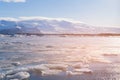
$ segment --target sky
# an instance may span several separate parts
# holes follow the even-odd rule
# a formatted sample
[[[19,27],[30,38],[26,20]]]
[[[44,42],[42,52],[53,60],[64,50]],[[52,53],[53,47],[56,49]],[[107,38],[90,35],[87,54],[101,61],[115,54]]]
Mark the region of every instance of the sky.
[[[39,16],[43,17],[58,18],[69,18],[75,20],[76,20],[87,23],[88,24],[100,27],[120,27],[120,5],[119,7],[120,0],[0,0],[0,17],[13,17],[15,18],[20,17]]]

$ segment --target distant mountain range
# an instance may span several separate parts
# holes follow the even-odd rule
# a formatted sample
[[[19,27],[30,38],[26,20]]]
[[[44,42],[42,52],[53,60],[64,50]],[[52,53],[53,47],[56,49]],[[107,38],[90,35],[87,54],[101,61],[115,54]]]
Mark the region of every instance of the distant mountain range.
[[[10,35],[19,34],[93,34],[108,33],[114,33],[119,34],[120,32],[120,28],[102,27],[97,27],[90,25],[88,25],[88,24],[76,21],[69,20],[63,19],[48,18],[36,17],[25,17],[21,18],[0,18],[0,34],[6,34]]]

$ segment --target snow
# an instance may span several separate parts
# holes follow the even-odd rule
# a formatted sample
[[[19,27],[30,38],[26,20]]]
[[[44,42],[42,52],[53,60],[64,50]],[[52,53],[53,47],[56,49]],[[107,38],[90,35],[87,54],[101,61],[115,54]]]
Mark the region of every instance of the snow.
[[[118,33],[120,32],[120,28],[100,28],[84,23],[79,21],[75,21],[70,19],[65,19],[53,18],[37,17],[21,17],[19,18],[0,18],[0,33],[5,33],[3,34],[7,33],[10,34],[11,32],[15,34],[18,33],[36,33],[41,34],[41,31],[43,34],[50,33],[52,34],[56,33],[60,33],[58,34],[63,33],[102,33],[111,32]]]

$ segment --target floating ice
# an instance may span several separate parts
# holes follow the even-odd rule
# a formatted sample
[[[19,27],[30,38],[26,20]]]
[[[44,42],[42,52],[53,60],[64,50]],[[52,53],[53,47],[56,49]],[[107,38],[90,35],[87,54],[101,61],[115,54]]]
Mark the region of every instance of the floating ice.
[[[22,64],[19,62],[14,62],[10,64],[13,64],[11,65],[18,66]]]
[[[82,68],[78,69],[74,69],[73,71],[66,71],[66,74],[67,76],[71,76],[84,74],[90,73],[89,74],[93,73],[93,71],[87,68]]]
[[[4,78],[5,76],[5,74],[1,73],[0,74],[0,80]]]
[[[20,80],[18,79],[9,79],[12,80]]]
[[[79,72],[78,72],[66,71],[66,75],[69,76],[80,75],[83,73]]]
[[[8,80],[11,79],[16,79],[21,80],[26,79],[30,77],[30,74],[27,72],[19,72],[12,75],[11,73],[11,75],[7,75],[6,77]]]
[[[50,69],[44,65],[46,64],[40,64],[42,65],[37,65],[29,67],[28,69],[32,71],[37,71],[35,70],[39,71],[43,71],[48,70]]]
[[[60,70],[45,70],[47,71],[42,71],[41,75],[44,76],[52,75],[56,75],[60,73],[61,72],[63,71]]]
[[[93,73],[93,71],[87,68],[83,68],[79,69],[75,69],[74,72],[78,72],[85,73]]]
[[[39,73],[43,76],[50,75],[56,75],[63,71],[67,71],[66,70],[68,66],[63,64],[40,64],[42,65],[38,65],[30,67],[29,66],[29,70],[35,72],[35,73]]]
[[[45,66],[49,68],[50,69],[60,70],[65,71],[68,66],[63,64],[46,64]]]

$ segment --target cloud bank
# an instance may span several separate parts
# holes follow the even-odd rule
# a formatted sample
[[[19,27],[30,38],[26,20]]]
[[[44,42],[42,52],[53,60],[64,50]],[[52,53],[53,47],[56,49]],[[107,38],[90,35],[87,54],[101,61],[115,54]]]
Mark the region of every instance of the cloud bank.
[[[4,2],[8,2],[9,4],[9,2],[13,2],[17,3],[20,2],[26,2],[26,0],[0,0],[0,1]]]

